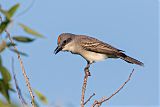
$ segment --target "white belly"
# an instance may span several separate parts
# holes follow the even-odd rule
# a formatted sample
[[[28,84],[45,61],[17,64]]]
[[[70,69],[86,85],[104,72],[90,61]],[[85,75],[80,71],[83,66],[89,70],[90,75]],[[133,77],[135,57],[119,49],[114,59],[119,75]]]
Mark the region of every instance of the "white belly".
[[[68,44],[61,50],[65,51],[69,51],[75,54],[79,54],[87,60],[91,62],[91,63],[104,60],[104,59],[108,58],[107,55],[93,52],[89,51],[88,51],[81,49],[82,48],[74,44],[70,43]]]
[[[107,57],[108,59],[107,55],[93,52],[87,51],[86,51],[82,53],[82,56],[89,61],[92,62],[102,61],[106,59]]]

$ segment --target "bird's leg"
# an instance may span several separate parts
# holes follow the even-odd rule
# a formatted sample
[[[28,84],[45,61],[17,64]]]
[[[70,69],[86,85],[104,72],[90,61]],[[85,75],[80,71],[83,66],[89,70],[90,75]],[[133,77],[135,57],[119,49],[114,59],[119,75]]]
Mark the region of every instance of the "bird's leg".
[[[87,64],[84,70],[85,72],[86,77],[87,76],[91,76],[91,74],[89,70],[89,68],[91,64],[91,63],[87,61]]]

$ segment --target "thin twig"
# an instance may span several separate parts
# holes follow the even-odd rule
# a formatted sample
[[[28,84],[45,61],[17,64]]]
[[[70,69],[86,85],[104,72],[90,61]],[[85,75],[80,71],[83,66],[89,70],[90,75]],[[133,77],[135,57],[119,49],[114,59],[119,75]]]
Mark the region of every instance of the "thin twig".
[[[95,97],[95,93],[93,93],[84,103],[84,105],[88,103],[91,99],[94,95]]]
[[[27,105],[26,101],[25,100],[22,95],[21,90],[18,85],[17,78],[16,80],[16,75],[14,71],[14,59],[12,57],[12,69],[13,77],[15,84],[18,95],[19,99],[24,107],[28,106]]]
[[[135,69],[133,69],[128,78],[115,92],[109,97],[107,98],[103,98],[99,101],[95,100],[92,106],[90,107],[95,107],[97,104],[97,107],[101,106],[101,104],[109,100],[121,90],[130,80],[133,74],[134,70]]]
[[[82,89],[81,102],[81,107],[84,107],[84,100],[86,88],[87,85],[88,75],[85,75],[83,83]]]
[[[32,107],[36,107],[34,101],[34,97],[32,89],[30,84],[29,79],[27,75],[24,67],[23,62],[20,56],[20,52],[19,54],[18,50],[16,46],[13,46],[14,50],[17,52],[18,60],[19,60],[22,71],[26,84],[28,88],[29,94],[30,92],[31,100]],[[4,30],[9,38],[10,41],[13,45],[14,43],[11,37],[9,32],[5,29],[6,30]],[[2,18],[0,15],[0,20],[2,23]]]
[[[17,51],[18,60],[19,60],[22,71],[24,77],[26,82],[26,84],[28,88],[32,101],[31,100],[32,107],[35,107],[34,98],[33,92],[30,84],[29,79],[27,75],[24,67],[23,62],[21,58],[19,52],[18,54],[18,49],[14,46],[13,46],[15,50],[16,51]],[[9,40],[10,40],[13,45],[14,43],[11,37],[10,36],[9,31],[8,33],[6,29],[5,31],[7,34],[9,38]]]
[[[81,102],[81,107],[84,107],[84,101],[86,88],[87,84],[88,78],[90,75],[89,69],[90,65],[89,63],[88,63],[84,70],[85,74],[82,88]]]

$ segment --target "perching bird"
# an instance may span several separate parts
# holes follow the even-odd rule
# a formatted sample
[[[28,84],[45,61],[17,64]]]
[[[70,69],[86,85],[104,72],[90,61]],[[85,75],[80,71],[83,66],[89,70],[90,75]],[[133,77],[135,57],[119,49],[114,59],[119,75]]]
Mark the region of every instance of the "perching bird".
[[[129,63],[136,64],[141,66],[145,65],[143,63],[131,57],[124,54],[124,51],[118,49],[106,43],[92,37],[91,37],[84,35],[79,35],[68,33],[63,33],[59,35],[57,42],[58,45],[54,52],[55,52],[56,55],[59,51],[68,51],[74,54],[78,54],[82,56],[87,61],[88,65],[88,67],[93,63],[99,61],[101,61],[108,58],[120,58]]]

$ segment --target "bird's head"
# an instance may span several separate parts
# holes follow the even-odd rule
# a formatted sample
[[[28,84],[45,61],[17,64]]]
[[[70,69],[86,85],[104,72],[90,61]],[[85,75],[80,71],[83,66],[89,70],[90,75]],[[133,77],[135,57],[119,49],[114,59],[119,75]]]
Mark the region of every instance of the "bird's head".
[[[63,33],[59,35],[57,41],[57,45],[58,45],[56,49],[54,51],[55,54],[59,53],[58,52],[63,50],[67,44],[71,42],[73,38],[74,34],[68,33]]]

